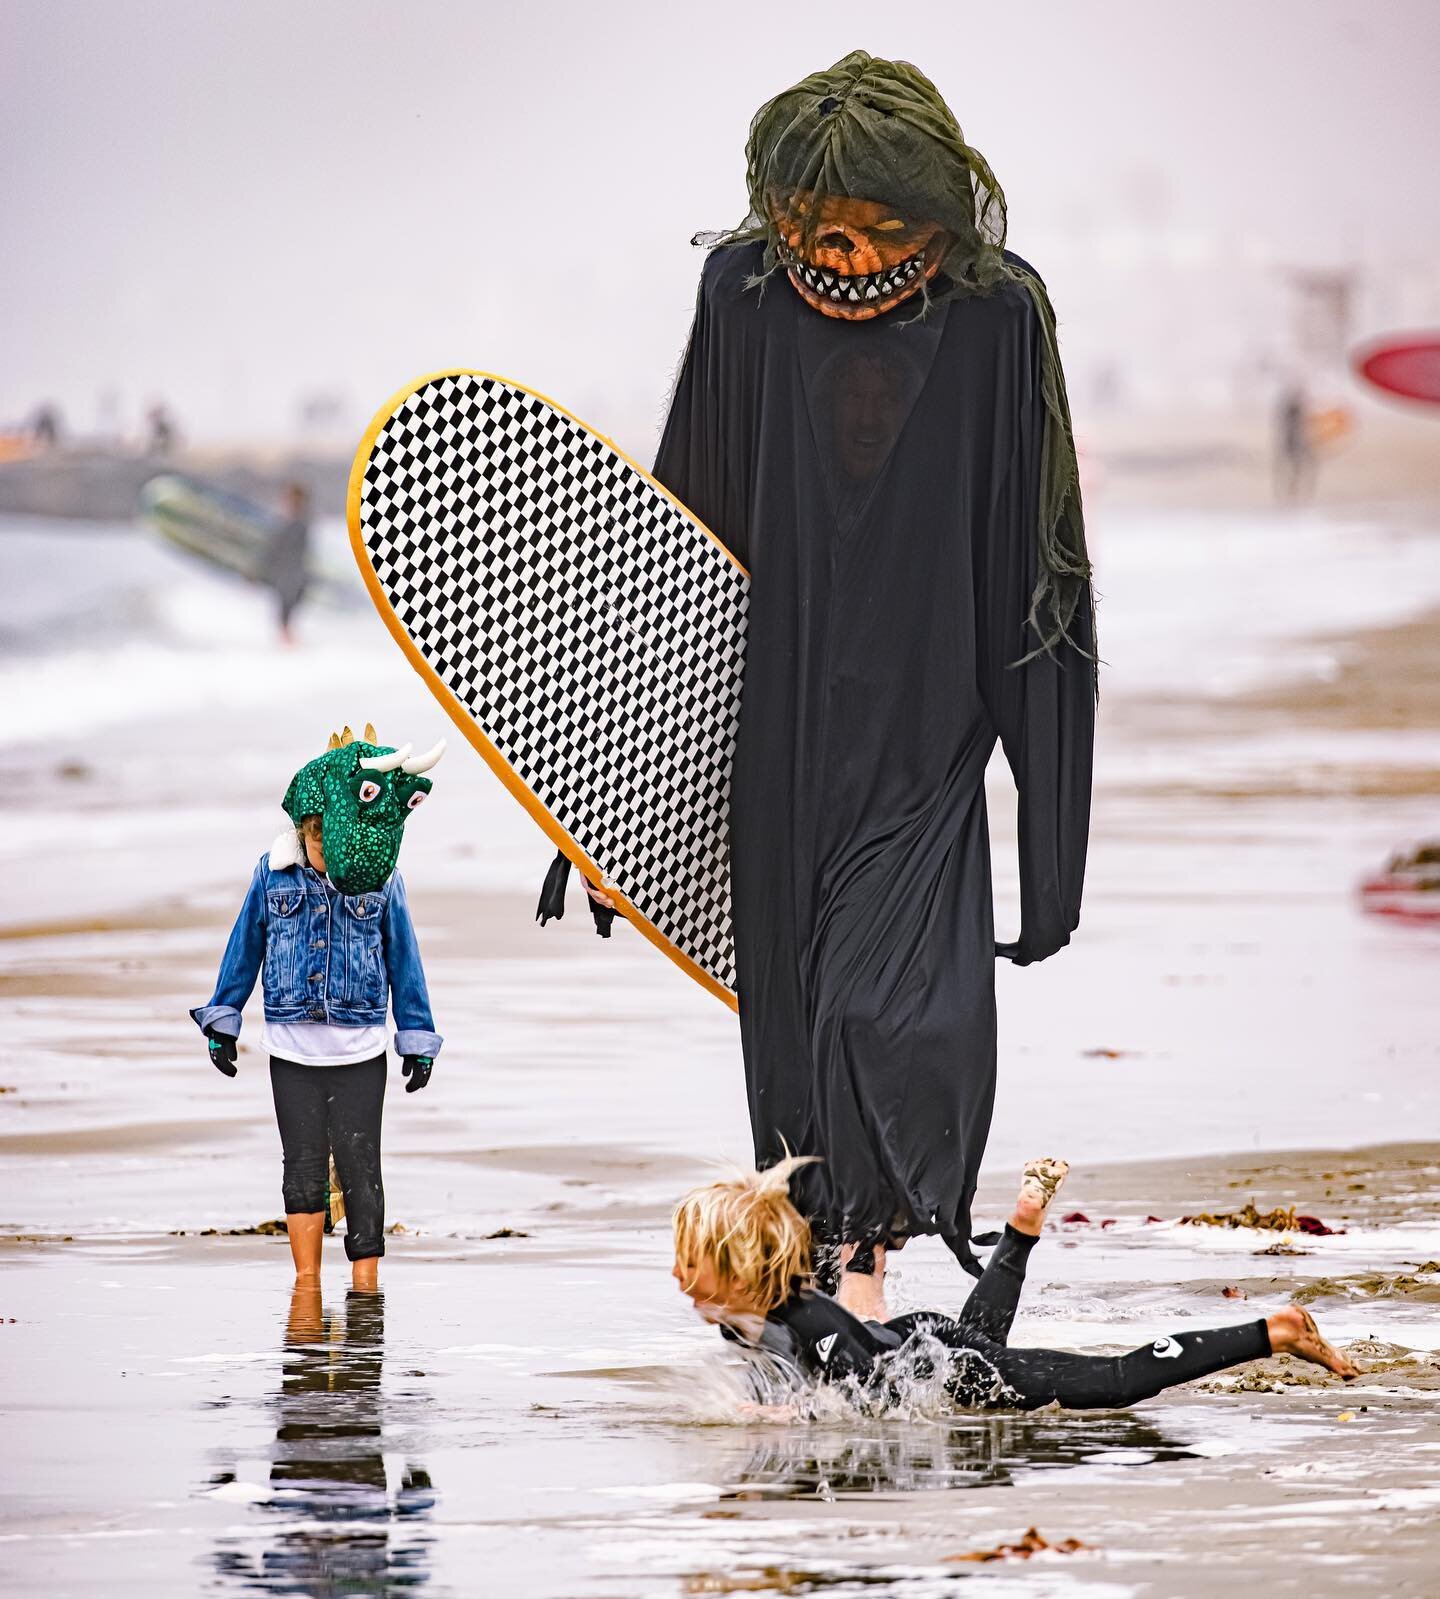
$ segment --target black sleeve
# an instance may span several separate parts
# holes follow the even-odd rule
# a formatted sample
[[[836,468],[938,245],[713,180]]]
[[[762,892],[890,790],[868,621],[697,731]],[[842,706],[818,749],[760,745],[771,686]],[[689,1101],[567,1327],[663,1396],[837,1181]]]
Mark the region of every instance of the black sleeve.
[[[771,1321],[781,1321],[795,1339],[803,1368],[811,1374],[835,1378],[854,1376],[863,1379],[870,1375],[878,1358],[900,1346],[901,1338],[880,1324],[862,1322],[829,1296],[812,1290],[804,1290],[771,1315]]]
[[[726,264],[711,260],[702,278],[693,323],[652,474],[747,567],[749,562],[744,505],[734,477],[734,452],[742,430],[738,408],[744,401],[724,380],[725,353],[710,298]]]
[[[1009,464],[996,488],[991,514],[975,549],[979,685],[1017,785],[1022,926],[1019,943],[1002,951],[1021,964],[1042,960],[1066,945],[1079,922],[1088,837],[1094,740],[1093,638],[1089,595],[1083,595],[1070,624],[1074,645],[1063,642],[1017,666],[1038,642],[1027,623],[1038,563],[1040,488],[1046,414],[1040,387],[1040,347],[1038,333],[1028,347],[1027,372]]]

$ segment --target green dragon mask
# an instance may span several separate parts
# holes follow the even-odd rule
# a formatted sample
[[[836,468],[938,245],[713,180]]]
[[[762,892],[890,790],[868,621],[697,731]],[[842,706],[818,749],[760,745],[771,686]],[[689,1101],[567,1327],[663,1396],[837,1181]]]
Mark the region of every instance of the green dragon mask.
[[[367,724],[363,738],[357,740],[347,726],[341,734],[332,734],[327,751],[298,770],[281,802],[295,829],[280,836],[270,853],[270,865],[278,869],[298,864],[306,858],[299,830],[304,818],[314,815],[321,817],[326,873],[339,892],[349,895],[376,892],[395,869],[406,820],[432,790],[431,778],[423,775],[437,764],[445,749],[444,739],[422,755],[412,756],[409,743],[396,749],[378,744],[373,726]]]

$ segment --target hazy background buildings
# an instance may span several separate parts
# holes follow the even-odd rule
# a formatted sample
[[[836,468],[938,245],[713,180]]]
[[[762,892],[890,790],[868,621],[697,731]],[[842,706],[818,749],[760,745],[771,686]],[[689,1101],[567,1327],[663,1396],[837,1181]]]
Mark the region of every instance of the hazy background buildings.
[[[877,21],[873,9],[790,5],[315,3],[4,3],[0,82],[3,346],[0,427],[20,425],[48,400],[73,433],[136,436],[158,398],[193,442],[349,442],[386,395],[418,372],[455,363],[500,369],[550,393],[645,453],[684,337],[700,260],[690,233],[730,223],[743,211],[743,145],[750,115],[768,95],[855,47],[911,59],[934,78],[1009,194],[1012,245],[1038,265],[1053,288],[1081,431],[1111,416],[1263,409],[1285,377],[1303,370],[1327,398],[1362,404],[1336,359],[1339,346],[1390,328],[1440,322],[1439,9],[1427,0],[1225,0],[1202,7],[1132,0],[929,8]]]

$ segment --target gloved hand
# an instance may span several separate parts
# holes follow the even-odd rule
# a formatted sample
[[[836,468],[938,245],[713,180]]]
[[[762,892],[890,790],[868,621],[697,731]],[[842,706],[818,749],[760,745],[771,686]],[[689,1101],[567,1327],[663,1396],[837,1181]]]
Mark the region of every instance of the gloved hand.
[[[434,1062],[432,1057],[424,1055],[405,1055],[402,1067],[402,1075],[410,1079],[406,1086],[406,1092],[411,1093],[428,1086]]]
[[[997,959],[1008,959],[1016,965],[1022,967],[1048,959],[1071,942],[1069,933],[1062,930],[1043,940],[1038,940],[1022,931],[1021,939],[1013,942],[995,942],[994,952]]]
[[[207,1027],[204,1031],[208,1044],[210,1061],[220,1072],[228,1077],[235,1077],[238,1069],[236,1063],[238,1052],[237,1041],[233,1036],[217,1032]]]

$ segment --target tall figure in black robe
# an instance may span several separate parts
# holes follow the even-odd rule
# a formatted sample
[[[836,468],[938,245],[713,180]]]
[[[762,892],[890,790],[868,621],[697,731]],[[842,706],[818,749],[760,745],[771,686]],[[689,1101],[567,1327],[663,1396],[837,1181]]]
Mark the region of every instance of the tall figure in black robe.
[[[866,1245],[937,1232],[970,1270],[970,1208],[991,1117],[997,1060],[993,960],[1040,961],[1065,946],[1079,921],[1091,785],[1094,691],[1093,619],[1069,424],[1046,291],[1023,261],[1004,253],[1000,190],[920,73],[858,53],[769,103],[751,127],[751,218],[710,253],[655,473],[747,566],[752,576],[746,670],[731,796],[733,897],[741,1028],[757,1165],[793,1152],[820,1155],[796,1194],[824,1236]],[[996,947],[983,773],[998,737],[1018,785],[1022,927],[1018,944]],[[954,128],[935,150],[934,104]]]

